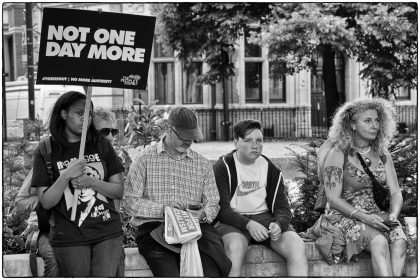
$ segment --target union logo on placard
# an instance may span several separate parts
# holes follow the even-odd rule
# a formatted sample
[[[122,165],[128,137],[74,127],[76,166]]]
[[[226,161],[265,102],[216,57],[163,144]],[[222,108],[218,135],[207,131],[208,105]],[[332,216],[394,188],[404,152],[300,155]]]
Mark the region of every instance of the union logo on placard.
[[[133,74],[128,76],[124,76],[121,78],[121,82],[125,85],[129,85],[136,86],[140,80],[141,78],[141,76],[139,75],[133,75]]]

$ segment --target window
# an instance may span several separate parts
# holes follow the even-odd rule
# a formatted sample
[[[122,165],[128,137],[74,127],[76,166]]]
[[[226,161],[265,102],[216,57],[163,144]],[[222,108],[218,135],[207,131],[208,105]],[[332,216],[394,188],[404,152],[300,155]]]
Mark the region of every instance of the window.
[[[262,102],[262,62],[245,62],[245,96],[246,102]]]
[[[203,92],[202,85],[198,85],[198,78],[202,73],[202,62],[193,62],[189,69],[183,70],[182,81],[182,85],[183,89],[182,93],[183,97],[183,104],[203,104]]]
[[[155,63],[155,99],[159,100],[159,104],[175,104],[175,99],[174,66],[174,62],[164,62],[162,63]]]
[[[165,48],[163,44],[156,41],[155,38],[154,45],[154,68],[155,88],[154,86],[155,94],[155,99],[159,100],[158,104],[162,105],[165,104],[175,104],[175,73],[174,75],[175,60],[173,50]]]
[[[411,98],[411,90],[409,88],[405,87],[404,88],[400,88],[397,92],[396,90],[395,99],[398,100],[410,100]]]
[[[262,67],[263,61],[261,48],[259,45],[248,42],[249,36],[249,30],[247,30],[245,34],[245,101],[251,103],[262,102]]]
[[[269,80],[269,100],[274,103],[277,102],[285,102],[286,100],[286,78],[285,74],[271,74]]]

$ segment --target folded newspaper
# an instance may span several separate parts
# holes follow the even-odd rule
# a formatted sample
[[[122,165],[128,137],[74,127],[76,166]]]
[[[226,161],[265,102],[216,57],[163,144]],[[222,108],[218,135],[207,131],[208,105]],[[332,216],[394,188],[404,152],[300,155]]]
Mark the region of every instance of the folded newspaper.
[[[183,244],[192,240],[198,240],[201,236],[201,231],[198,219],[189,212],[167,206],[165,206],[165,229],[164,233],[165,239],[168,244],[174,244],[179,243]]]

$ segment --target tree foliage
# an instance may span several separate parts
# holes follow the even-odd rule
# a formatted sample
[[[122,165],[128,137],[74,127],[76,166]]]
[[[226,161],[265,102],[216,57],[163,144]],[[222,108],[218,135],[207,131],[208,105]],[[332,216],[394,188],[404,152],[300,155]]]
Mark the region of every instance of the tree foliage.
[[[370,91],[373,95],[387,98],[389,93],[393,92],[401,86],[416,87],[417,80],[417,5],[412,3],[295,3],[289,4],[280,3],[273,4],[271,14],[267,23],[262,26],[262,32],[255,35],[255,41],[270,45],[270,55],[277,66],[274,70],[292,73],[313,67],[315,62],[313,58],[315,53],[324,51],[326,47],[331,47],[335,50],[342,52],[362,63],[364,67],[360,73],[362,77],[371,81]],[[283,67],[285,61],[287,67]]]
[[[179,58],[184,62],[184,66],[188,67],[194,58],[203,58],[210,68],[208,72],[201,76],[201,81],[205,83],[212,84],[222,81],[228,76],[234,75],[234,65],[229,56],[235,49],[238,38],[243,35],[244,29],[251,23],[260,23],[263,15],[268,13],[269,5],[264,3],[259,4],[255,3],[170,3],[166,4],[157,4],[153,5],[153,9],[157,16],[157,23],[156,32],[158,36],[157,41],[169,46],[176,50]]]
[[[360,74],[371,81],[371,94],[388,98],[391,93],[395,93],[400,87],[406,87],[413,88],[417,86],[417,3],[391,3],[365,4],[359,3],[357,6],[355,21],[357,26],[356,31],[356,40],[354,45],[350,46],[353,54],[357,57],[357,60],[365,65]]]

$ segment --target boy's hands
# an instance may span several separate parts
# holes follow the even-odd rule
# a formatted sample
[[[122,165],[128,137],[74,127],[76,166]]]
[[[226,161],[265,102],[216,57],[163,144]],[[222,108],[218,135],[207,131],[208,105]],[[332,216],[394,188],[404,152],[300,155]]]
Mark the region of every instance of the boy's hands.
[[[250,234],[252,238],[259,242],[266,240],[269,237],[268,230],[261,224],[252,220],[250,220],[247,225],[246,228]]]
[[[269,234],[272,241],[275,241],[279,239],[281,235],[281,230],[280,226],[276,223],[272,222],[269,226]]]

